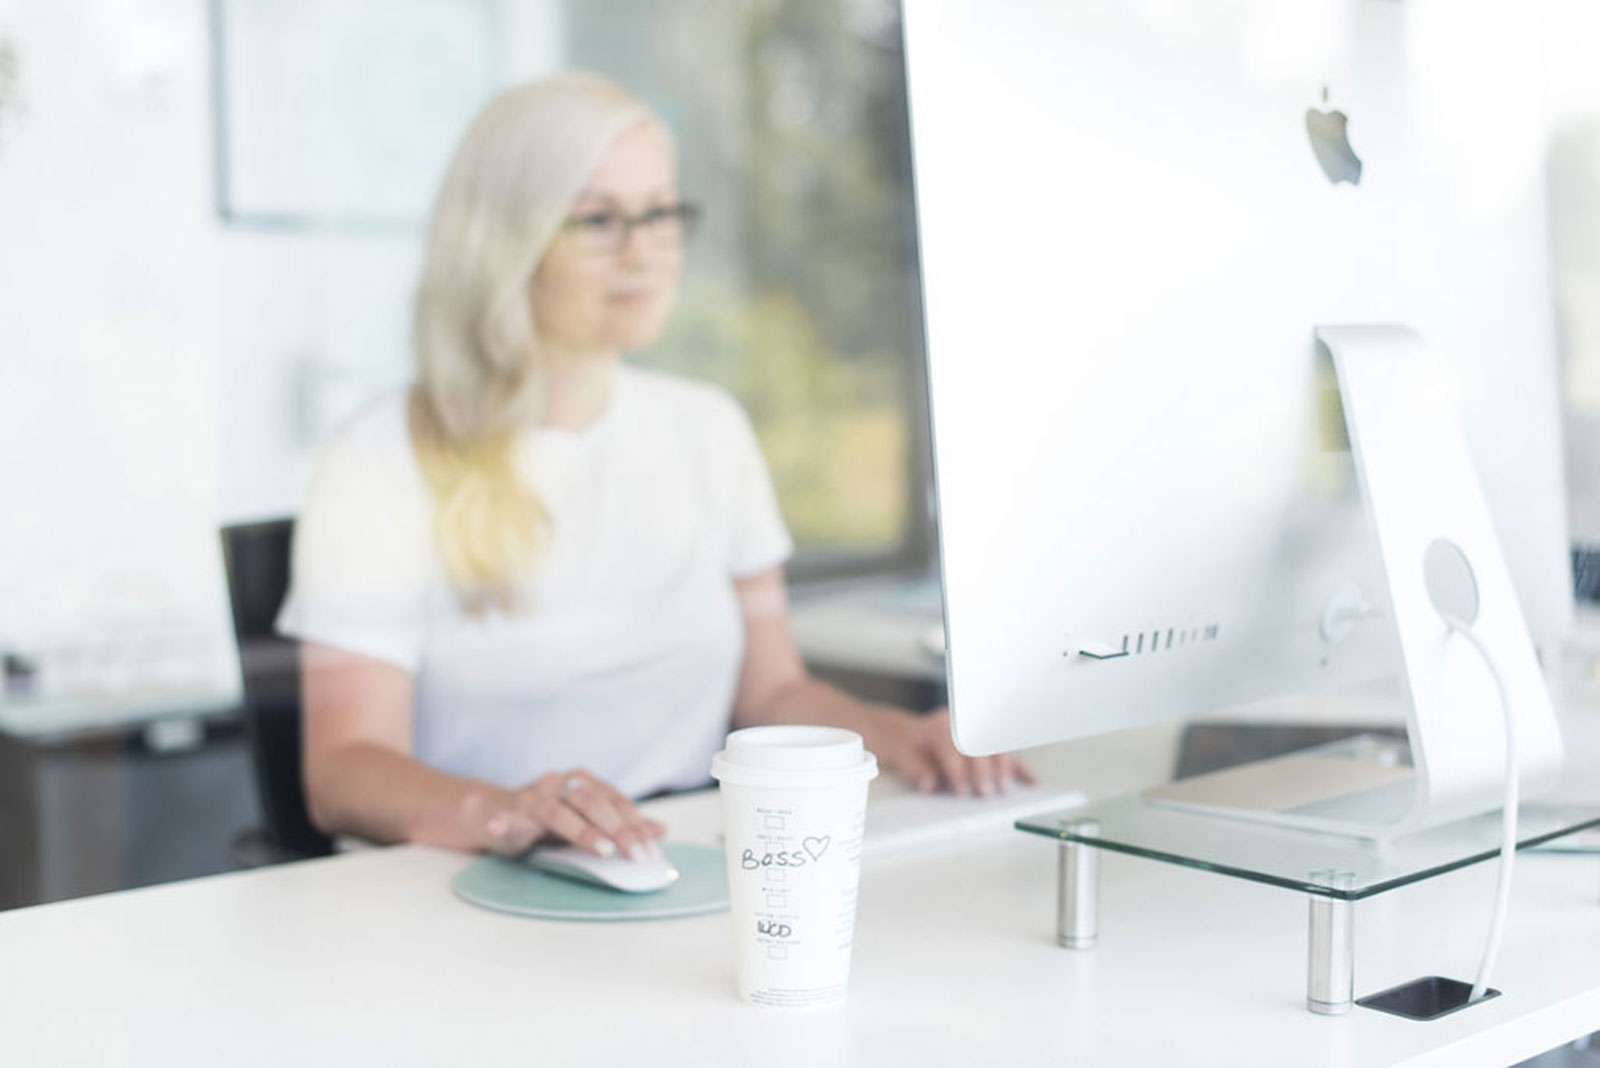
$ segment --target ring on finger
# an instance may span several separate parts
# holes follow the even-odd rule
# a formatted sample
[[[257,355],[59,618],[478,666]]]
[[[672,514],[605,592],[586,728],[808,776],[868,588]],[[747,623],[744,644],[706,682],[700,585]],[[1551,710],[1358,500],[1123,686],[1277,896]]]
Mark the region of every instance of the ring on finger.
[[[567,801],[575,791],[585,785],[584,780],[579,776],[573,775],[567,777],[563,782],[560,788],[558,796],[560,800]]]

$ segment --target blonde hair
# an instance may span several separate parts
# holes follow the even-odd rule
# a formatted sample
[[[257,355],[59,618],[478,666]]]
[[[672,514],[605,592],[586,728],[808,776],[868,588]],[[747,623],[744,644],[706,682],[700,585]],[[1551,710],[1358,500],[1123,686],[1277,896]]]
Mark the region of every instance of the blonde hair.
[[[413,342],[419,371],[408,404],[411,441],[434,503],[434,534],[446,572],[464,608],[477,615],[490,607],[515,608],[517,579],[527,573],[550,536],[550,517],[538,495],[518,474],[515,464],[516,431],[538,419],[541,407],[540,340],[531,305],[534,274],[602,155],[620,133],[641,122],[660,122],[648,108],[617,85],[595,75],[574,72],[505,90],[482,110],[459,143],[435,201],[414,309]]]

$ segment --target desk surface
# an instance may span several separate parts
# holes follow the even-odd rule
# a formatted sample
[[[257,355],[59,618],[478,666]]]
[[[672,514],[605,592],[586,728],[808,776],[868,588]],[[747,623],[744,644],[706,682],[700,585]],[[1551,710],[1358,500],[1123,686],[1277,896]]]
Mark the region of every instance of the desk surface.
[[[936,635],[942,644],[942,596],[936,579],[890,578],[796,591],[790,615],[791,631],[807,663],[817,667],[861,672],[878,676],[943,684],[945,677],[944,658],[928,644]]]
[[[0,914],[0,1064],[583,1064],[803,1065],[1002,1064],[1169,1065],[1507,1065],[1600,1027],[1600,862],[1593,857],[1531,856],[1521,865],[1497,981],[1506,996],[1427,1025],[1357,1009],[1345,1017],[1321,1018],[1304,1011],[1306,902],[1299,894],[1112,854],[1102,860],[1101,947],[1082,953],[1053,945],[1055,846],[1011,831],[987,840],[868,863],[863,876],[851,998],[842,1008],[792,1013],[746,1007],[734,996],[726,915],[643,924],[591,925],[531,920],[479,910],[454,900],[447,885],[466,857],[415,846],[381,850]],[[1363,903],[1356,908],[1358,995],[1430,972],[1470,978],[1486,927],[1494,870],[1489,864]],[[1098,795],[1161,780],[1170,764],[1175,731],[1165,725],[1056,748],[1033,757],[1037,770]],[[679,840],[710,841],[717,828],[716,797],[705,793],[652,804]]]
[[[216,720],[238,717],[240,702],[238,688],[210,690],[177,690],[111,695],[101,698],[12,698],[0,700],[0,734],[43,745],[97,733],[138,729],[167,720]]]

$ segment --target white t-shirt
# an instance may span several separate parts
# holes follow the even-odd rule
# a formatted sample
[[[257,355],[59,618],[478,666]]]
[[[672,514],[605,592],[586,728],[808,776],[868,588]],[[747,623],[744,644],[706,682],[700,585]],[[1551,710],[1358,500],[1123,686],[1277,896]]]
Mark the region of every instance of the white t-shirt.
[[[723,391],[664,374],[622,367],[605,413],[582,432],[530,429],[519,438],[517,464],[551,513],[553,537],[529,581],[523,612],[469,617],[458,608],[433,541],[432,500],[411,448],[404,391],[387,395],[362,410],[320,450],[295,534],[290,591],[278,620],[280,633],[395,663],[415,677],[414,754],[431,767],[516,788],[552,770],[584,766],[632,797],[703,784],[728,726],[743,649],[743,628],[732,580],[781,564],[793,549],[756,439],[742,408]]]

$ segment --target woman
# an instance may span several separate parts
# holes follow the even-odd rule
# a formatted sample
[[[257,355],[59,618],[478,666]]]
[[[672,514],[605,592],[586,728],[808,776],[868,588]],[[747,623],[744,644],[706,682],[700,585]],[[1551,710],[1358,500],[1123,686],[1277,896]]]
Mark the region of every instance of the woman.
[[[303,642],[304,768],[311,816],[324,831],[516,854],[538,840],[568,840],[601,855],[650,856],[662,831],[630,799],[706,782],[710,757],[730,727],[781,721],[839,725],[858,730],[883,764],[925,789],[990,792],[1027,773],[1008,757],[968,760],[953,750],[944,713],[923,717],[859,701],[808,677],[788,632],[782,564],[792,549],[750,423],[728,395],[704,385],[623,366],[618,355],[656,340],[674,298],[691,210],[679,200],[672,143],[661,121],[618,87],[592,75],[568,75],[506,91],[483,111],[461,142],[436,201],[415,308],[416,384],[361,411],[320,453],[295,538],[292,587],[278,626]]]

